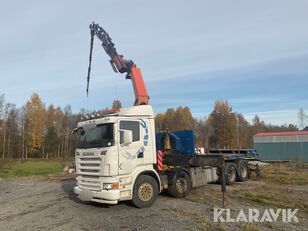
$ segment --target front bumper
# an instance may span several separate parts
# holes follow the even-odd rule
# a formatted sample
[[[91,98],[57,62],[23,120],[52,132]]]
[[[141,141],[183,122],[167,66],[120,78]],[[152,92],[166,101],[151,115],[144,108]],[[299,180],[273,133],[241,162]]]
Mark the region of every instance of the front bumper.
[[[74,189],[74,193],[77,194],[79,199],[83,201],[92,201],[100,203],[111,204],[117,204],[120,198],[120,190],[109,190],[95,191],[91,191],[87,189],[82,189],[77,186],[75,186]]]

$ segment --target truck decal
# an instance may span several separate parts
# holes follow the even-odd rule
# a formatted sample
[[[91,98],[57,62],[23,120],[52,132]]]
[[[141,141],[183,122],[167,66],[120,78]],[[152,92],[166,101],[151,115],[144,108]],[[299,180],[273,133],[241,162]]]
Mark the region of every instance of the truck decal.
[[[145,131],[145,134],[143,140],[144,146],[147,146],[148,144],[148,128],[144,120],[140,119],[140,123],[141,127],[143,127]]]

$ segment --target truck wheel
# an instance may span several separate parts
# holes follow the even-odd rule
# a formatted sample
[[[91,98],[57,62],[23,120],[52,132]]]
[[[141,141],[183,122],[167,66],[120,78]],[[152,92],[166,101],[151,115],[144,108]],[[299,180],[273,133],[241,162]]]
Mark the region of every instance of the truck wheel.
[[[158,195],[158,187],[157,183],[153,177],[146,175],[142,175],[137,178],[137,179],[134,185],[133,192],[133,196],[132,201],[135,206],[139,208],[142,208],[151,206],[155,201]]]
[[[226,177],[225,175],[226,184],[228,185],[232,185],[236,180],[237,175],[236,166],[234,163],[226,163],[225,169],[225,173]]]
[[[192,186],[192,184],[190,178],[187,173],[183,171],[178,171],[180,172],[176,172],[172,179],[171,185],[169,185],[168,189],[168,193],[172,196],[176,198],[182,198],[188,195],[191,190]]]
[[[249,168],[247,162],[243,160],[240,160],[238,163],[237,168],[238,172],[237,176],[237,180],[241,182],[248,180],[249,176]]]

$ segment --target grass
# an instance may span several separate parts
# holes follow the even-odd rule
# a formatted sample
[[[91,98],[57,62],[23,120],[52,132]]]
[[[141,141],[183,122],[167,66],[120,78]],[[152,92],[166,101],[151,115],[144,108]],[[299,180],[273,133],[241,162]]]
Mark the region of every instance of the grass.
[[[303,163],[297,162],[289,162],[291,163],[275,164],[271,164],[267,166],[263,166],[261,170],[261,179],[269,183],[286,184],[302,185],[308,183],[308,165]]]
[[[23,160],[5,161],[7,162],[2,161],[0,165],[0,178],[7,178],[21,176],[37,176],[56,175],[62,172],[64,167],[69,163],[68,161],[52,160],[42,160],[30,159],[28,160]]]
[[[302,212],[308,213],[308,205],[305,199],[304,192],[298,189],[299,184],[303,186],[308,184],[308,165],[303,163],[291,162],[290,163],[272,164],[267,166],[263,166],[261,170],[261,180],[266,183],[260,187],[260,185],[253,188],[253,190],[235,190],[231,193],[229,193],[229,196],[236,199],[244,200],[254,202],[261,205],[268,206],[273,206],[279,208],[299,208]]]
[[[259,231],[261,230],[257,227],[251,224],[240,224],[240,227],[242,231]]]
[[[230,195],[234,198],[237,198],[243,200],[252,201],[258,204],[262,204],[268,206],[273,206],[279,208],[297,208],[306,213],[308,213],[308,204],[304,202],[306,201],[304,197],[296,197],[292,196],[292,193],[297,193],[294,191],[290,190],[286,190],[282,193],[281,189],[274,188],[270,186],[264,186],[260,187],[256,187],[253,191],[246,191],[238,190],[234,191],[233,195]]]

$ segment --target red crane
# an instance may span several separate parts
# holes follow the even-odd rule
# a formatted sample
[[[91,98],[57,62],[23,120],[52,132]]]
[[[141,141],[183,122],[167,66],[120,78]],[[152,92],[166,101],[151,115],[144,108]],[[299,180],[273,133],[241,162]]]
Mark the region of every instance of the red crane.
[[[134,106],[145,105],[149,104],[149,98],[140,68],[137,67],[132,60],[128,60],[124,59],[123,55],[118,54],[110,36],[103,28],[93,22],[90,26],[91,39],[90,46],[90,51],[88,72],[87,81],[87,95],[88,95],[90,75],[92,58],[93,42],[95,35],[100,40],[105,51],[109,56],[111,58],[110,62],[112,67],[115,72],[126,73],[126,79],[131,79],[133,86],[135,95],[135,99]]]

